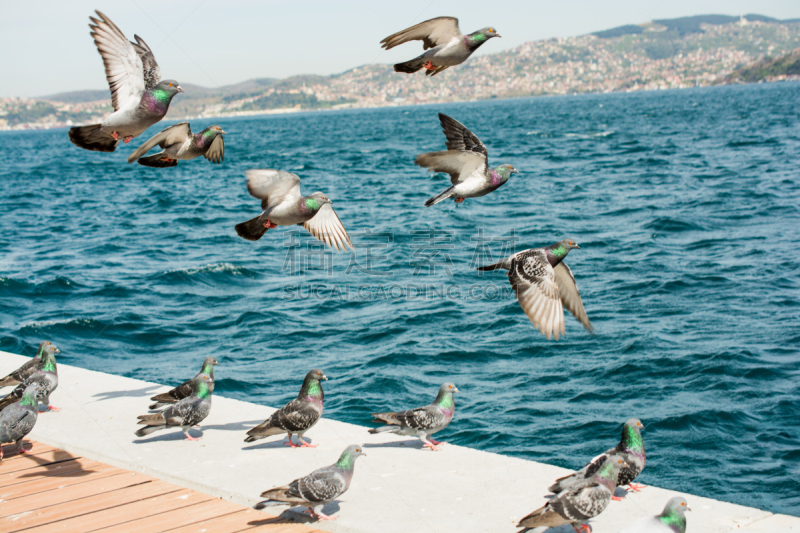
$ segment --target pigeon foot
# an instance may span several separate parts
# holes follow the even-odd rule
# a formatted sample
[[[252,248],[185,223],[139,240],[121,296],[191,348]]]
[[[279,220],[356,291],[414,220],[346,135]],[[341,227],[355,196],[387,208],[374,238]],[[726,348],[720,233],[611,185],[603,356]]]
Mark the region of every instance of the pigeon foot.
[[[164,157],[160,159],[161,161],[170,162],[177,161],[174,159],[172,159],[168,157]],[[128,142],[130,141],[126,141],[124,142]]]
[[[433,65],[431,60],[427,61],[429,62],[423,64],[422,66],[427,70],[435,70],[437,67]]]
[[[430,448],[433,451],[440,451],[441,449],[440,447],[435,445],[432,443],[424,443],[423,446],[424,447]]]
[[[320,512],[321,513],[316,513],[316,518],[321,521],[330,520],[335,520],[338,518],[335,516],[326,515]]]
[[[116,140],[119,140],[119,134],[115,131],[111,133],[112,137]]]
[[[592,530],[590,526],[586,524],[582,524],[579,528],[574,525],[573,526],[573,527],[577,533],[581,533],[585,532],[587,533],[591,533]]]
[[[268,220],[262,224],[267,230],[278,227],[277,226],[277,224],[272,223],[270,220]]]
[[[612,500],[617,501],[622,501],[623,499],[622,497],[614,496],[612,496]]]
[[[193,437],[187,433],[185,435],[185,440],[194,441],[198,441],[202,439],[200,437],[194,438],[196,437]]]
[[[128,137],[124,137],[123,142],[127,144],[128,143],[133,139],[133,136],[126,136]]]
[[[443,443],[440,441],[434,440],[434,439],[429,437],[428,441],[434,445],[439,445]]]
[[[644,485],[636,483],[631,483],[628,485],[630,489],[631,490],[635,492],[639,492],[644,488],[646,488],[646,485]]]
[[[458,197],[455,199],[455,203],[463,203],[465,200],[466,199],[462,197]]]
[[[20,454],[24,454],[31,453],[31,451],[29,450],[25,450],[24,446],[22,444],[19,446],[18,453]]]
[[[293,448],[298,448],[303,446],[295,444],[294,443],[294,442],[290,440],[289,441],[284,443],[284,445],[289,446]]]
[[[43,412],[46,412],[53,411],[57,412],[61,410],[62,409],[57,407],[50,405],[49,404]]]
[[[318,446],[318,444],[312,444],[306,441],[302,440],[301,439],[301,444],[297,447],[303,447],[314,448]]]

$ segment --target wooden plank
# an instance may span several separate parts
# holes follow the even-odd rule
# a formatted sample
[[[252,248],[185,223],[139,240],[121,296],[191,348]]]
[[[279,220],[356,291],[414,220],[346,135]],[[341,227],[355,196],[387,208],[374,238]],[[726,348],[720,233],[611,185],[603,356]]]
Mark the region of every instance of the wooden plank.
[[[24,441],[24,448],[28,454],[39,454],[55,450],[58,448],[32,441]],[[4,457],[0,463],[0,466],[8,462],[24,458],[26,454],[19,454],[15,445],[13,444],[7,444],[3,446]]]
[[[61,476],[86,476],[91,474],[93,470],[103,464],[96,461],[85,459],[79,459],[54,464],[48,467],[43,467],[36,469],[31,469],[14,472],[4,475],[0,475],[0,488],[6,487],[20,483],[24,483],[48,477]]]
[[[242,506],[209,496],[208,500],[177,509],[173,509],[159,514],[153,514],[134,520],[96,530],[92,533],[134,533],[163,531],[171,529],[231,513],[240,511]]]
[[[75,459],[80,458],[61,450],[52,450],[39,454],[24,454],[15,460],[6,462],[5,460],[0,463],[0,475],[33,468],[45,467],[54,463]]]
[[[100,464],[84,475],[57,475],[34,477],[30,478],[26,481],[5,487],[0,487],[0,500],[5,501],[9,501],[34,494],[45,492],[101,478],[128,472],[127,470],[110,466],[105,464]]]
[[[223,516],[202,521],[189,525],[162,531],[166,533],[206,533],[210,532],[229,533],[241,531],[257,531],[267,533],[313,533],[314,529],[304,525],[288,521],[250,508],[242,507],[241,511]]]

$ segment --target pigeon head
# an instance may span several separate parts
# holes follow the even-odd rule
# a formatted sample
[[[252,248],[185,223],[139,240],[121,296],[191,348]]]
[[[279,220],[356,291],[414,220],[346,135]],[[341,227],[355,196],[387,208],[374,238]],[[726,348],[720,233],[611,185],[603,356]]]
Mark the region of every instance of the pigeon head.
[[[636,418],[632,418],[625,422],[623,429],[619,448],[624,451],[644,452],[643,440],[640,432],[644,429],[642,422]]]
[[[328,204],[334,203],[329,199],[327,195],[321,192],[315,192],[305,198],[305,206],[310,209],[314,212],[318,211],[323,205]]]
[[[60,353],[60,351],[54,344],[50,344],[44,347],[38,368],[45,371],[55,371],[56,366],[55,353]]]
[[[597,482],[608,486],[612,492],[618,481],[619,475],[621,469],[630,466],[624,459],[622,456],[614,454],[607,458],[606,460],[597,472],[593,477]]]
[[[503,164],[494,170],[504,178],[507,179],[514,173],[520,173],[513,165],[509,164]]]
[[[494,27],[490,26],[489,27],[485,27],[478,30],[469,35],[475,40],[476,37],[482,36],[482,41],[485,41],[489,39],[497,37],[501,37]]]
[[[460,392],[457,388],[453,383],[447,382],[449,383],[444,383],[440,388],[440,393],[451,394]]]
[[[460,392],[453,383],[448,382],[443,384],[440,388],[434,403],[436,405],[440,408],[451,413],[454,412],[454,403],[453,394]]]
[[[171,97],[180,92],[184,92],[177,81],[169,79],[167,80],[163,80],[156,85],[153,89],[158,89],[167,93]]]
[[[555,267],[559,263],[565,258],[571,249],[581,249],[573,239],[565,239],[561,241],[545,248],[546,253],[551,266]]]
[[[322,380],[326,380],[328,379],[322,370],[318,369],[313,369],[307,374],[306,379],[307,381],[314,380],[318,382]]]
[[[194,379],[193,389],[193,393],[200,398],[206,398],[210,395],[213,390],[214,386],[214,380],[207,374],[201,374]]]
[[[41,389],[40,384],[36,383],[32,383],[25,388],[23,392],[22,399],[20,402],[22,405],[37,406],[38,404],[38,396]]]
[[[304,398],[313,399],[321,402],[324,398],[324,394],[320,381],[328,379],[322,370],[318,369],[314,369],[307,373],[299,394],[299,398]]]
[[[352,470],[354,466],[355,461],[359,456],[366,455],[364,451],[363,445],[358,444],[356,445],[350,445],[344,450],[336,464],[340,468]]]
[[[684,498],[680,497],[674,497],[668,501],[662,513],[658,518],[660,522],[676,531],[685,531],[686,521],[685,512],[691,510],[688,506],[688,504]]]
[[[218,364],[217,360],[213,357],[207,357],[204,361],[201,371],[204,373],[210,374],[213,380],[213,366],[217,366]]]
[[[204,137],[215,137],[218,135],[223,135],[227,133],[218,125],[212,125],[202,131],[200,135]]]
[[[44,341],[40,343],[37,353],[36,357],[41,357],[42,354],[46,346],[51,345],[51,341]]]

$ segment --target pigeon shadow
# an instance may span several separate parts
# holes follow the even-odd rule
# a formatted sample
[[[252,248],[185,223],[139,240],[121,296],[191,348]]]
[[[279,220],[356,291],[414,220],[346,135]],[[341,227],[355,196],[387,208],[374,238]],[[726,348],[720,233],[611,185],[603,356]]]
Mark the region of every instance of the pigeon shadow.
[[[364,448],[398,448],[421,449],[425,449],[421,440],[415,439],[409,439],[407,440],[386,442],[382,443],[374,443],[364,444]]]
[[[613,496],[617,497],[626,498],[628,495],[628,491],[625,489],[619,486],[618,485],[615,489]]]
[[[154,384],[138,389],[124,391],[106,392],[102,392],[94,395],[93,397],[98,399],[90,403],[124,397],[147,397],[148,399],[159,389],[163,386]]]
[[[243,421],[241,422],[235,422],[224,424],[212,424],[206,425],[201,422],[200,427],[201,430],[209,429],[231,431],[239,431],[252,428],[256,425],[262,421]]]
[[[248,446],[241,448],[244,450],[257,450],[262,449],[281,448],[289,446],[288,443],[288,439],[285,435],[282,439],[276,440],[271,440]],[[305,441],[313,445],[313,440],[307,437],[303,437]],[[293,438],[293,442],[296,443],[298,442],[296,435]],[[265,437],[268,439],[269,437]]]
[[[277,517],[260,520],[251,521],[247,525],[259,525],[289,523],[300,523],[307,524],[320,522],[306,513],[307,507],[299,507],[295,506],[285,510]],[[323,508],[322,512],[327,515],[332,515],[340,511],[340,507],[338,501],[332,501]],[[261,510],[268,512],[271,506],[267,506]]]
[[[36,471],[31,472],[15,476],[16,479],[50,477],[56,476],[63,477],[79,477],[89,475],[95,470],[85,470],[77,461],[80,457],[69,454],[56,460],[42,457],[35,455],[36,451],[26,446],[25,447],[27,453],[21,454],[16,450],[16,446],[12,445],[8,447],[4,447],[4,452],[9,448],[13,448],[15,453],[4,454],[4,460],[2,464],[6,464],[10,461],[13,461],[15,466],[27,465],[22,470],[36,468]],[[44,471],[35,467],[45,467]]]
[[[151,437],[139,437],[132,442],[135,444],[145,444],[153,442],[187,440],[184,434],[178,426],[174,428],[168,428],[165,433]],[[194,429],[190,429],[189,434],[194,437],[197,437],[197,434],[200,433],[200,439],[203,436],[200,430]],[[175,431],[169,431],[173,429]]]

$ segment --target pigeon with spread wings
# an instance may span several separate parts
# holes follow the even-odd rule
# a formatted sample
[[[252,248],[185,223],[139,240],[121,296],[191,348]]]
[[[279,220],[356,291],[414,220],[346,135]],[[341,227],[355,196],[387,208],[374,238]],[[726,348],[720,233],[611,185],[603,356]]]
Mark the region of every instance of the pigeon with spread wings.
[[[424,206],[431,206],[453,197],[456,203],[461,203],[467,198],[481,197],[494,191],[507,182],[514,173],[519,172],[512,164],[504,164],[492,169],[488,168],[488,150],[481,140],[462,124],[449,116],[439,113],[439,117],[446,139],[447,151],[432,152],[421,154],[415,159],[415,164],[428,168],[433,172],[450,173],[452,186],[426,201]]]
[[[258,216],[235,226],[238,235],[248,240],[257,241],[270,229],[281,226],[301,225],[317,239],[340,251],[346,251],[346,247],[354,249],[351,240],[332,206],[332,202],[323,192],[316,192],[308,196],[303,196],[300,191],[300,178],[296,175],[285,171],[272,169],[255,169],[246,171],[248,192],[254,197],[260,199],[263,212]]]
[[[394,65],[395,72],[414,73],[424,67],[427,75],[435,75],[449,67],[463,63],[482,45],[491,38],[501,37],[493,27],[486,27],[464,36],[460,31],[457,18],[451,17],[438,17],[420,23],[387,37],[381,41],[382,47],[388,50],[404,43],[415,40],[423,40],[423,48],[426,52],[412,60]]]
[[[119,28],[103,13],[96,11],[97,17],[90,17],[91,35],[103,60],[107,79],[110,88],[114,112],[100,123],[70,128],[69,139],[80,148],[94,151],[113,152],[121,139],[126,143],[138,136],[165,116],[173,97],[183,90],[176,80],[161,80],[161,73],[152,51],[142,38],[135,34],[135,43],[128,40]]]
[[[224,158],[224,143],[223,136],[226,132],[219,126],[213,125],[196,134],[192,134],[189,122],[182,122],[168,127],[152,137],[128,157],[128,162],[132,163],[138,160],[139,164],[146,166],[160,168],[177,166],[179,160],[189,160],[202,156],[214,163],[220,163]],[[146,157],[142,157],[157,144],[161,147],[162,151]]]

